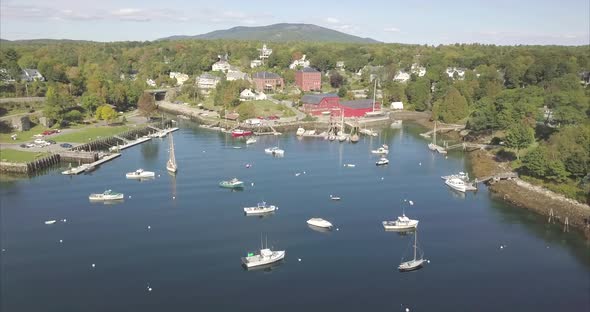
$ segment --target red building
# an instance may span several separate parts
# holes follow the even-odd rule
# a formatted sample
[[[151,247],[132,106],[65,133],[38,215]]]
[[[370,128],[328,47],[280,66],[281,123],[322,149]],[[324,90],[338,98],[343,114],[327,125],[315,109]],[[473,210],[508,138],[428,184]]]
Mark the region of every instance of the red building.
[[[361,100],[343,101],[338,104],[343,111],[345,117],[362,117],[366,115],[366,113],[380,110],[380,103],[375,102],[373,106],[373,100],[369,99],[359,99]]]
[[[304,112],[313,115],[319,115],[325,112],[330,112],[334,111],[338,112],[340,111],[339,102],[339,97],[335,94],[309,94],[303,96],[301,100]]]
[[[313,115],[327,114],[328,113],[333,116],[340,116],[343,112],[345,117],[364,117],[369,112],[373,112],[373,101],[370,99],[366,99],[347,101],[340,101],[339,97],[335,94],[310,94],[308,95],[304,95],[301,100],[304,112]],[[380,103],[375,101],[374,108],[375,111],[380,110]]]
[[[273,91],[277,89],[282,89],[284,85],[283,79],[278,74],[267,72],[257,72],[252,75],[252,78],[256,86],[256,91]]]
[[[321,90],[321,72],[309,67],[307,67],[295,72],[295,80],[296,84],[301,90],[305,92],[314,90],[315,91]]]

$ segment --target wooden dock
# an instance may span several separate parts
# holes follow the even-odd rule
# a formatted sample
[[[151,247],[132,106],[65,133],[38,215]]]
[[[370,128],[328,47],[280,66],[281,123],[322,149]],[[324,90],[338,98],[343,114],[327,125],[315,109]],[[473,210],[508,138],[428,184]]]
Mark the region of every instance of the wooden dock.
[[[151,140],[151,138],[149,137],[143,137],[129,142],[125,144],[121,145],[114,146],[109,149],[111,151],[120,151],[131,147],[145,142]]]
[[[510,180],[516,178],[518,178],[518,174],[514,172],[503,172],[505,173],[500,173],[495,175],[487,176],[475,179],[475,183],[476,183],[483,182],[481,183],[495,182],[501,180]]]

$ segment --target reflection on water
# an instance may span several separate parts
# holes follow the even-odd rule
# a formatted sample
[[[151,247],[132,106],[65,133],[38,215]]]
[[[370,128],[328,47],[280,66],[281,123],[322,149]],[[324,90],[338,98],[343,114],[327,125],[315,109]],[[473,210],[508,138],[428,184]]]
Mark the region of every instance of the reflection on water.
[[[332,229],[330,228],[320,227],[309,224],[307,224],[308,227],[313,230],[317,232],[324,233],[328,233],[332,232]]]
[[[275,270],[276,270],[284,263],[284,259],[279,261],[269,264],[252,267],[248,267],[243,264],[242,263],[242,268],[246,271],[256,271],[260,272],[261,271],[266,273],[270,273]]]

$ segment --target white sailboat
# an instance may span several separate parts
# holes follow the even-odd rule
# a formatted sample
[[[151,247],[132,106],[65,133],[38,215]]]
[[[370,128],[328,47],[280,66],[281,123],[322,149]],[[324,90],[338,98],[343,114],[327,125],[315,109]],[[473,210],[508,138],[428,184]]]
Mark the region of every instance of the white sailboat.
[[[414,256],[412,260],[406,261],[402,261],[398,267],[399,271],[404,272],[416,270],[422,267],[423,265],[426,261],[423,257],[423,253],[421,252],[420,258],[417,258],[417,230],[413,233],[415,234],[415,238],[413,246],[414,252]]]
[[[169,159],[167,162],[166,167],[168,171],[172,173],[176,173],[177,171],[177,165],[175,157],[174,145],[173,140],[173,136],[171,132],[170,135],[170,144]]]
[[[437,145],[436,142],[436,134],[437,130],[436,129],[437,125],[437,121],[435,121],[434,124],[433,140],[432,142],[428,144],[428,148],[433,151],[435,151],[441,154],[447,154],[447,151],[442,147]]]

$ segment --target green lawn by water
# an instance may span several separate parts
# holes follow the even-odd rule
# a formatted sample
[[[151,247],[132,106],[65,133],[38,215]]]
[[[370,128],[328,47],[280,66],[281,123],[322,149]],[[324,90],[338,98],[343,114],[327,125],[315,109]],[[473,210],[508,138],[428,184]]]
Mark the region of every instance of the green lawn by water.
[[[57,142],[84,143],[94,140],[114,135],[130,130],[130,126],[101,126],[97,127],[93,126],[85,129],[81,129],[71,133],[62,134],[50,137]]]
[[[17,150],[9,149],[0,149],[0,158],[2,161],[15,162],[22,162],[26,163],[45,156],[47,155],[47,153],[31,152]]]
[[[27,131],[19,132],[20,131],[15,131],[8,133],[0,133],[0,142],[3,143],[18,143],[29,142],[33,140],[33,135],[39,134],[43,132],[45,130],[47,130],[47,128],[41,125],[36,125],[36,126]],[[13,134],[17,134],[17,138],[16,140],[12,140],[11,135]]]

